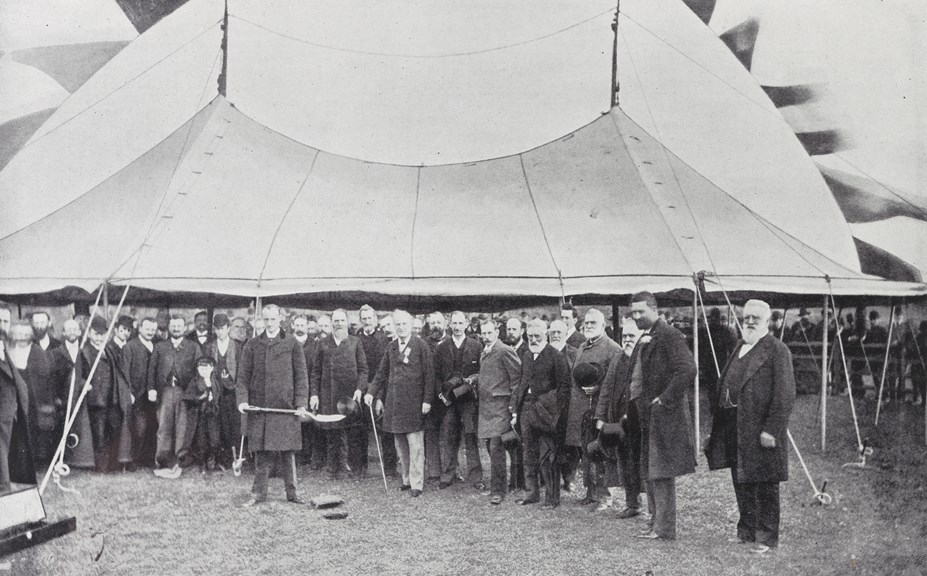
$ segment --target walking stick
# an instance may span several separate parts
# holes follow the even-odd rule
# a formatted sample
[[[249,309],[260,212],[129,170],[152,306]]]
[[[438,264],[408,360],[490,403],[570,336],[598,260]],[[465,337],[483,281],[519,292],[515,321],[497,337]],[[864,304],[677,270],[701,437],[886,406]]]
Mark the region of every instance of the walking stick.
[[[794,440],[790,431],[786,430],[790,442],[797,455],[801,465],[814,491],[813,497],[820,505],[829,505],[832,501],[831,496],[825,492],[827,481],[824,482],[819,490],[813,480],[801,454]]]
[[[369,410],[376,443],[380,467],[385,490],[389,493],[388,485],[385,472],[385,468],[378,434],[374,417],[374,409],[371,405]]]
[[[233,458],[232,469],[234,476],[239,477],[242,472],[242,466],[245,460],[243,448],[245,438],[244,434],[241,436],[240,447],[237,457],[236,456],[234,446],[232,448],[233,454]]]

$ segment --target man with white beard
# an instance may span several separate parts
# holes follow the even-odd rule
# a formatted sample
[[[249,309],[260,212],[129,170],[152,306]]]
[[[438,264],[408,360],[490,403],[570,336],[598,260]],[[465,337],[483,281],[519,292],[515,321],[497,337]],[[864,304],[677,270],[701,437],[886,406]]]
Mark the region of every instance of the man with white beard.
[[[28,406],[29,398],[27,386],[18,369],[28,357],[28,352],[13,352],[14,345],[7,346],[7,337],[12,330],[11,321],[11,309],[5,304],[0,304],[0,494],[11,490],[11,482],[35,484],[36,477],[28,440],[29,414]],[[22,324],[28,331],[31,342],[31,329],[28,325]]]
[[[34,340],[34,333],[30,324],[18,323],[13,325],[10,333],[11,341],[10,354],[29,390],[29,408],[30,438],[32,453],[36,466],[40,468],[51,460],[56,444],[55,432],[57,427],[56,391],[52,381],[51,367],[48,354]]]
[[[710,436],[705,440],[709,469],[730,468],[740,516],[737,526],[737,538],[742,543],[755,543],[750,551],[762,555],[778,545],[780,513],[779,483],[788,480],[787,426],[796,394],[792,358],[788,347],[769,332],[770,307],[761,300],[749,300],[744,307],[743,335],[722,374],[718,402],[712,407],[713,419]]]

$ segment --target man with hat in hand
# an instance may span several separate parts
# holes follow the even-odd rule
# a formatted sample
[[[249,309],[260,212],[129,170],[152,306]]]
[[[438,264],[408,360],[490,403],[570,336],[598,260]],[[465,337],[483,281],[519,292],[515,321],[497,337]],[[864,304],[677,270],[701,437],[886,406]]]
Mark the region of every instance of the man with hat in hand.
[[[506,448],[501,437],[512,429],[509,407],[511,394],[518,385],[521,377],[521,362],[515,350],[499,340],[499,328],[493,320],[486,320],[481,325],[481,337],[484,346],[481,356],[479,373],[476,380],[478,395],[478,422],[477,437],[485,440],[490,458],[490,488],[488,493],[491,505],[500,505],[506,492]],[[510,458],[515,461],[514,454],[510,454]]]
[[[233,461],[232,448],[238,446],[241,433],[241,415],[237,412],[236,379],[243,345],[230,337],[231,327],[229,317],[225,314],[219,313],[214,316],[213,321],[214,338],[203,347],[203,354],[211,358],[214,364],[214,375],[217,385],[217,397],[218,411],[216,416],[219,436],[219,444],[217,463],[220,467],[230,467]]]
[[[527,495],[516,503],[523,505],[539,503],[539,491],[541,480],[546,487],[544,508],[554,508],[560,505],[560,489],[561,481],[558,462],[565,426],[564,418],[570,398],[570,372],[565,355],[547,344],[546,337],[547,325],[542,319],[532,319],[527,326],[528,349],[522,357],[520,381],[511,398],[510,408],[513,429],[521,419]]]
[[[694,382],[696,367],[683,334],[660,318],[656,298],[650,292],[640,292],[631,297],[631,315],[638,327],[645,331],[639,341],[642,383],[642,453],[641,468],[647,479],[648,506],[652,516],[650,524],[638,537],[648,539],[675,540],[676,533],[675,477],[693,473],[696,467],[692,419],[689,408],[688,389]]]
[[[791,353],[787,346],[770,333],[768,326],[770,311],[768,304],[759,300],[749,300],[744,307],[743,339],[737,345],[721,376],[719,400],[712,406],[713,419],[710,436],[705,441],[709,469],[730,468],[740,516],[737,526],[737,539],[743,543],[753,543],[752,553],[763,554],[778,545],[780,512],[779,483],[788,479],[787,427],[796,393]]]
[[[435,376],[433,358],[430,346],[420,338],[412,335],[412,316],[403,310],[396,310],[392,315],[397,338],[388,345],[374,380],[369,385],[364,400],[368,407],[374,406],[375,400],[382,400],[384,405],[383,429],[394,435],[394,442],[400,461],[402,480],[401,491],[410,490],[411,497],[419,497],[422,493],[425,473],[424,418],[430,411],[435,395]]]
[[[271,468],[276,464],[284,480],[287,501],[298,504],[304,503],[296,491],[296,473],[295,452],[302,449],[301,422],[297,415],[248,411],[251,407],[290,410],[303,413],[308,417],[309,384],[304,351],[295,339],[284,335],[280,328],[281,315],[278,306],[270,303],[261,310],[265,330],[261,335],[250,340],[244,346],[236,384],[240,412],[248,414],[246,431],[249,446],[255,457],[255,477],[252,489],[253,497],[243,505],[249,507],[266,501]]]
[[[317,346],[310,379],[311,394],[309,404],[310,410],[319,411],[322,415],[339,414],[339,403],[344,411],[350,411],[350,417],[325,431],[327,442],[327,461],[330,481],[338,479],[344,466],[342,448],[343,440],[348,446],[347,462],[349,473],[354,479],[362,479],[367,460],[366,443],[362,437],[366,432],[360,411],[354,400],[356,391],[366,389],[368,369],[364,348],[357,337],[349,334],[347,314],[344,309],[336,309],[331,315],[333,328],[331,338],[322,339]]]

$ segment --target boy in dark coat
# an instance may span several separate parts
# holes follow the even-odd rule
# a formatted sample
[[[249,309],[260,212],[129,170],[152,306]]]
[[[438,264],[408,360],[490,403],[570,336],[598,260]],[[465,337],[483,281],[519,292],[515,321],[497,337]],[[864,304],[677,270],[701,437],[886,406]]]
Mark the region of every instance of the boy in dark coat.
[[[197,377],[193,380],[185,391],[183,397],[184,402],[188,404],[189,408],[192,450],[196,453],[195,460],[202,464],[204,472],[215,470],[220,448],[219,425],[219,399],[222,393],[214,373],[215,362],[211,356],[204,355],[197,359]]]

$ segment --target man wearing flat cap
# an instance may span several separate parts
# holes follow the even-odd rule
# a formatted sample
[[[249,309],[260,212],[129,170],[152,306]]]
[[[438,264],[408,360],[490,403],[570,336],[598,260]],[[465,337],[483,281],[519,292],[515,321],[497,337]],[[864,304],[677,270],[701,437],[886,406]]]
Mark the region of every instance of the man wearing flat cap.
[[[737,537],[741,543],[752,543],[752,552],[762,555],[778,545],[780,512],[779,483],[788,479],[787,427],[796,392],[791,354],[788,347],[769,333],[768,323],[770,312],[768,304],[759,300],[749,300],[744,307],[743,338],[737,345],[721,376],[719,398],[712,407],[713,418],[710,437],[706,440],[706,454],[710,469],[730,468],[740,517],[737,526]]]
[[[230,320],[226,314],[221,313],[214,315],[213,322],[214,338],[203,347],[203,354],[214,361],[214,376],[217,383],[218,407],[217,420],[219,439],[219,445],[217,462],[219,466],[227,468],[233,463],[232,448],[238,447],[241,434],[241,416],[237,411],[236,380],[243,345],[232,338]]]

